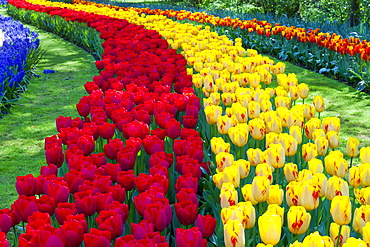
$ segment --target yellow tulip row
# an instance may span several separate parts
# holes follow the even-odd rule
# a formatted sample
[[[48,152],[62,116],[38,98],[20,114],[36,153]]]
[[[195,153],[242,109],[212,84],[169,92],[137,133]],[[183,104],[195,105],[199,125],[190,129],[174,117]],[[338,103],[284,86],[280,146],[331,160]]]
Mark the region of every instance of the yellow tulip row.
[[[220,134],[229,136],[234,145],[241,147],[247,145],[249,133],[254,140],[266,140],[266,150],[247,149],[248,162],[244,159],[227,161],[220,152],[230,152],[230,144],[221,139],[211,139],[211,148],[216,155],[217,171],[213,178],[220,190],[221,214],[224,225],[225,246],[244,246],[246,239],[244,229],[255,227],[256,212],[253,205],[267,201],[270,205],[266,210],[259,210],[258,228],[261,241],[268,245],[279,244],[283,222],[284,208],[279,206],[283,203],[284,191],[277,185],[273,185],[273,171],[283,168],[286,179],[289,183],[286,189],[286,202],[290,207],[287,214],[288,228],[293,234],[303,234],[310,225],[311,216],[305,210],[312,210],[318,207],[322,196],[332,200],[330,211],[335,222],[330,228],[331,239],[316,232],[308,235],[301,244],[297,241],[290,246],[317,246],[312,244],[322,241],[332,247],[340,235],[340,242],[347,246],[366,244],[362,240],[349,238],[348,224],[351,219],[351,207],[347,182],[341,178],[347,175],[348,164],[337,151],[325,158],[325,171],[332,176],[327,182],[323,172],[323,164],[316,157],[325,155],[328,147],[335,148],[339,145],[338,133],[340,129],[339,118],[314,119],[314,111],[321,112],[325,109],[322,97],[315,97],[313,106],[305,104],[292,106],[298,98],[306,99],[309,91],[307,84],[299,84],[294,74],[285,75],[285,65],[281,63],[274,65],[273,61],[258,55],[256,51],[242,49],[240,38],[233,41],[210,30],[211,28],[177,23],[163,16],[151,16],[139,15],[135,12],[111,9],[103,5],[91,5],[58,3],[41,0],[30,0],[29,2],[51,6],[63,7],[121,18],[157,31],[167,40],[172,48],[182,50],[182,54],[187,58],[188,64],[194,68],[187,71],[193,75],[194,86],[202,91],[206,97],[203,102],[207,122],[212,125],[216,125]],[[370,155],[370,148],[362,148],[360,153],[363,169],[353,167],[349,181],[358,181],[354,174],[358,174],[361,186],[367,186],[366,176]],[[368,205],[356,208],[353,228],[363,235],[365,242],[370,243],[367,233],[370,228],[367,217],[361,222],[361,212],[366,212]],[[301,152],[303,160],[308,162],[308,170],[298,171],[297,164],[285,163],[285,157],[295,156],[301,142]],[[251,184],[245,184],[241,191],[246,202],[238,202],[238,193],[236,189],[240,184],[240,179],[245,179],[255,165],[255,176]],[[358,142],[350,141],[347,153],[353,157],[358,156]],[[364,198],[369,194],[365,188],[355,190],[359,198]],[[302,143],[302,129],[307,138],[315,143]],[[275,88],[264,88],[272,83],[275,77],[279,86]],[[222,106],[232,106],[224,111],[220,105],[222,101]],[[289,133],[283,133],[283,127],[289,128]],[[366,198],[364,202],[370,201]]]

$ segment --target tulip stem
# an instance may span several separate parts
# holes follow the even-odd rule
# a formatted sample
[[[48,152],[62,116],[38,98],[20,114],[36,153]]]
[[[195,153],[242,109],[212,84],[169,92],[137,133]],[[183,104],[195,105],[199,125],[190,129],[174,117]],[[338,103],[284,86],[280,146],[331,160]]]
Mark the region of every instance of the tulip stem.
[[[350,160],[350,164],[349,168],[353,167],[352,166],[353,161],[353,157],[352,156]]]
[[[340,242],[341,233],[343,225],[340,225],[339,229],[339,233],[338,234],[336,246],[339,247],[340,245],[339,246]]]
[[[19,246],[17,245],[18,239],[16,228],[17,227],[13,226],[14,238],[14,246]]]

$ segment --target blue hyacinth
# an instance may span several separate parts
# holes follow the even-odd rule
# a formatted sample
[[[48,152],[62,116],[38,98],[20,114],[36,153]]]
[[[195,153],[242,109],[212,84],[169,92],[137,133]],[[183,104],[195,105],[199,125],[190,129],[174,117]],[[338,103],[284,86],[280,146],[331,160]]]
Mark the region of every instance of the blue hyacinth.
[[[15,21],[11,18],[0,15],[0,91],[0,100],[6,91],[12,91],[20,85],[25,76],[30,71],[26,71],[27,65],[26,63],[28,54],[39,47],[39,41],[37,33],[31,31],[19,22]],[[0,4],[7,4],[8,1],[0,0]]]

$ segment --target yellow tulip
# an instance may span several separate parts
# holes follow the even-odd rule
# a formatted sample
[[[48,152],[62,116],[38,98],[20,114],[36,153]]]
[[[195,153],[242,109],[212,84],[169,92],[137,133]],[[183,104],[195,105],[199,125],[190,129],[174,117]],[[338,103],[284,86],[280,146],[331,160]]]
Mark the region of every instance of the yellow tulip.
[[[341,131],[340,130],[340,119],[336,117],[327,117],[322,120],[322,128],[326,133],[333,130],[337,132]]]
[[[369,217],[370,215],[370,206],[368,205],[361,205],[360,207],[355,209],[353,219],[352,226],[355,231],[361,234],[362,234],[363,228],[365,225],[367,221],[366,216]]]
[[[351,219],[351,205],[350,198],[347,196],[335,196],[332,200],[330,210],[330,212],[335,223],[339,224],[340,225],[345,225],[350,223]]]
[[[249,229],[255,226],[256,214],[255,209],[253,205],[250,201],[245,201],[247,202],[240,202],[238,203],[238,207],[242,210],[243,216],[242,224],[243,224],[244,229]]]
[[[323,164],[321,160],[316,158],[314,158],[309,161],[308,162],[308,169],[314,173],[322,173],[324,168],[323,169]]]
[[[291,86],[289,89],[289,93],[292,100],[294,101],[298,100],[299,96],[298,91],[298,87],[296,86]]]
[[[317,186],[318,186],[319,192],[319,197],[324,197],[326,195],[327,185],[327,178],[325,174],[321,173],[315,173],[312,178],[312,179]]]
[[[316,129],[320,129],[320,125],[321,123],[320,119],[316,118],[312,118],[306,123],[305,128],[305,134],[308,139],[312,140],[313,138],[312,134],[313,134]]]
[[[244,200],[247,202],[249,201],[250,202],[254,205],[255,205],[259,202],[255,200],[252,193],[252,184],[247,184],[242,187],[242,192]]]
[[[354,137],[349,137],[349,138],[346,145],[346,152],[347,156],[352,157],[350,158],[357,157],[359,153],[358,147],[359,148],[360,143],[358,139]]]
[[[228,106],[235,102],[235,94],[231,93],[225,92],[221,95],[221,98],[223,105]]]
[[[281,205],[283,201],[284,195],[284,190],[280,189],[279,185],[270,185],[269,191],[269,195],[267,201],[268,204],[272,204]]]
[[[298,168],[296,164],[292,163],[288,163],[284,165],[284,175],[288,183],[297,179],[298,175]]]
[[[211,125],[216,124],[217,122],[218,117],[222,115],[222,108],[221,106],[211,105],[212,106],[207,106],[204,110],[206,118],[207,123]]]
[[[309,89],[307,84],[303,83],[302,83],[298,85],[298,93],[300,98],[304,99],[308,97],[308,95]]]
[[[282,132],[282,121],[279,117],[275,117],[270,120],[272,121],[267,122],[267,131],[268,133],[273,132],[278,134]]]
[[[239,220],[241,223],[243,220],[243,213],[242,209],[235,205],[226,208],[222,208],[221,213],[221,218],[224,225],[226,224],[228,220]]]
[[[344,247],[365,247],[367,246],[365,241],[361,240],[362,239],[357,239],[353,237],[350,237],[346,240],[348,241],[341,246]]]
[[[238,202],[238,194],[234,187],[235,186],[231,183],[223,183],[223,184],[220,191],[220,203],[222,208],[225,208],[236,205]]]
[[[239,167],[231,166],[227,166],[229,167],[225,167],[223,171],[224,182],[231,182],[234,186],[235,188],[239,187],[240,183],[240,172],[238,168]]]
[[[360,150],[360,157],[361,163],[370,163],[370,147],[362,147]]]
[[[359,187],[361,183],[360,172],[360,171],[359,167],[355,166],[354,166],[349,169],[348,180],[349,185],[351,185],[353,187]]]
[[[368,247],[370,243],[370,222],[367,222],[363,228],[362,231],[363,229],[363,234],[362,232],[364,243],[365,241]]]
[[[259,244],[258,243],[256,247],[272,247],[274,246],[270,244],[266,244],[260,243]]]
[[[240,174],[240,178],[242,179],[248,176],[250,171],[250,162],[243,159],[239,159],[235,161],[234,161],[232,166],[234,166],[238,168]]]
[[[232,154],[224,152],[221,152],[216,155],[216,161],[217,167],[219,171],[223,171],[226,167],[228,167],[232,165],[234,161],[234,156]]]
[[[224,242],[226,247],[244,247],[245,245],[245,236],[244,229],[242,223],[238,220],[228,220],[224,226]]]
[[[267,112],[272,110],[272,102],[271,104],[270,100],[262,100],[260,103],[261,108],[261,112]]]
[[[339,146],[340,142],[340,140],[339,135],[337,131],[328,131],[326,134],[326,138],[328,139],[328,143],[330,148],[335,149]]]
[[[339,241],[339,246],[342,246],[347,240],[350,236],[350,230],[349,226],[345,225],[343,225],[341,231]],[[332,242],[337,243],[338,239],[339,231],[340,226],[334,222],[330,224],[330,228],[329,233],[330,231],[330,238],[334,241]]]
[[[277,96],[275,99],[275,106],[276,108],[280,107],[284,107],[289,108],[291,107],[291,98],[282,96]]]
[[[275,168],[280,168],[284,166],[285,162],[285,151],[283,146],[281,145],[283,144],[273,144],[273,143],[269,145],[269,147],[264,152],[265,161],[271,166]]]
[[[302,243],[297,240],[294,242],[294,243],[289,245],[289,247],[304,247],[303,243]]]
[[[261,163],[262,163],[265,158],[263,152],[258,148],[255,149],[249,148],[246,152],[248,159],[248,160],[252,166],[256,166]]]
[[[280,241],[282,225],[280,216],[271,212],[268,211],[259,217],[258,222],[258,227],[260,236],[262,240],[265,244],[270,244],[275,245]]]
[[[302,206],[307,210],[313,210],[317,208],[319,204],[319,188],[317,184],[311,179],[301,182],[297,193],[298,199],[298,205]]]
[[[315,232],[305,237],[303,241],[303,246],[318,247],[334,247],[334,243],[329,236],[321,236],[318,231]]]
[[[258,202],[263,202],[267,200],[269,194],[270,180],[265,176],[257,176],[253,178],[252,187],[252,194],[254,199]]]
[[[359,165],[359,169],[361,184],[363,187],[370,186],[370,163],[364,163]]]
[[[355,196],[358,202],[363,205],[370,205],[370,187],[365,187],[365,188],[358,189],[360,188],[355,188],[354,193],[355,191]]]
[[[315,96],[313,101],[314,107],[315,105],[315,110],[318,112],[323,112],[325,108],[324,104],[324,100],[322,96],[320,95],[316,96]]]
[[[303,170],[299,171],[298,176],[296,180],[296,181],[301,182],[302,182],[308,179],[312,179],[313,175],[313,172],[307,169],[301,169]]]
[[[260,114],[261,110],[260,111],[261,106],[260,108],[260,103],[255,101],[251,101],[250,103],[249,101],[248,108],[248,116],[253,119],[256,118],[258,118]]]
[[[243,147],[248,141],[248,137],[249,133],[248,126],[245,124],[243,129],[241,126],[237,127],[239,126],[229,128],[228,133],[229,136],[233,144],[239,147]]]
[[[318,156],[322,156],[326,155],[326,154],[328,150],[329,144],[328,146],[328,141],[325,136],[319,136],[321,137],[317,137],[314,141],[317,147],[317,150]]]
[[[330,175],[334,175],[339,177],[343,177],[347,174],[348,168],[348,162],[344,159],[334,153],[330,153],[329,155],[325,157],[324,162],[325,160],[325,168],[328,174]]]
[[[267,163],[261,163],[256,166],[255,173],[256,176],[263,176],[267,177],[271,184],[273,180],[273,174],[272,176],[273,170],[273,168]]]
[[[219,115],[217,118],[217,128],[219,133],[224,135],[228,134],[229,127],[230,128],[234,126],[232,119],[225,115],[223,116]]]
[[[266,129],[265,124],[263,120],[259,118],[256,118],[249,121],[248,125],[250,128],[250,135],[251,135],[253,139],[257,140],[261,140],[265,137],[266,131]]]
[[[222,137],[213,137],[211,140],[211,148],[213,153],[217,155],[218,154],[221,152],[224,152],[229,153],[230,151],[230,143],[225,143],[225,142]]]
[[[288,226],[289,231],[294,234],[302,234],[306,232],[310,224],[311,218],[311,214],[307,213],[305,208],[301,206],[291,206],[287,214],[287,218]]]
[[[298,145],[302,143],[302,129],[300,127],[296,126],[291,126],[289,129],[289,134],[294,137],[297,141]]]
[[[321,137],[321,136],[326,138],[326,134],[325,134],[324,130],[320,129],[315,129],[312,134],[312,136],[314,140],[319,137]]]
[[[298,145],[298,141],[292,136],[286,133],[282,133],[280,136],[280,141],[282,146],[283,146],[285,153],[285,155],[290,157],[295,155],[297,151]]]
[[[341,178],[336,176],[333,176],[329,178],[327,184],[327,188],[325,197],[329,200],[331,200],[336,196],[338,195],[343,196],[349,196],[349,190],[347,182]]]
[[[265,147],[266,149],[269,148],[270,144],[276,144],[280,143],[280,135],[276,133],[272,132],[268,133],[266,135],[265,141],[266,139],[266,143]]]
[[[223,172],[221,172],[214,174],[212,177],[213,181],[215,185],[218,189],[222,189],[221,188],[224,182],[224,177]]]
[[[251,87],[256,88],[260,85],[260,82],[261,78],[259,74],[257,73],[253,73],[249,75],[248,79],[248,83]]]
[[[309,161],[314,158],[316,158],[318,154],[317,152],[317,148],[316,144],[312,143],[307,143],[302,145],[302,156],[305,161]]]
[[[285,193],[287,205],[290,207],[293,206],[298,206],[298,192],[301,182],[291,181],[286,187],[286,195]]]
[[[245,106],[244,108],[239,102],[240,106],[241,107],[237,107],[234,111],[234,114],[239,123],[246,123],[248,120],[248,110]]]
[[[303,107],[303,115],[304,117],[307,121],[314,117],[315,109],[313,106],[306,104],[304,104]]]
[[[269,204],[267,208],[266,212],[271,212],[271,213],[279,215],[281,220],[281,223],[283,226],[284,222],[284,209],[285,211],[284,207],[281,207],[277,204]]]

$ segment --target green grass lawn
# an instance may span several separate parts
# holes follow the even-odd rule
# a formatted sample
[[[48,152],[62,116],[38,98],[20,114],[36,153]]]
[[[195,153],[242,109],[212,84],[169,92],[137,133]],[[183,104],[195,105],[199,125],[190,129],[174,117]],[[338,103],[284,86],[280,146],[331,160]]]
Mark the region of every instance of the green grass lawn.
[[[59,115],[77,117],[75,105],[83,95],[87,95],[82,85],[97,74],[93,58],[83,50],[69,43],[54,35],[34,28],[30,28],[39,33],[42,44],[42,48],[46,50],[44,58],[40,63],[36,71],[40,78],[33,78],[27,90],[15,106],[11,109],[12,113],[4,117],[0,122],[0,208],[7,207],[18,197],[14,185],[16,176],[30,173],[37,175],[41,166],[45,164],[44,151],[43,146],[45,137],[56,134],[55,120]],[[370,113],[370,96],[357,91],[351,87],[308,70],[286,63],[287,67],[286,73],[296,73],[299,82],[307,83],[311,89],[307,103],[311,103],[314,95],[322,95],[325,100],[326,109],[321,116],[338,116],[341,120],[341,130],[340,134],[342,142],[340,149],[344,152],[346,139],[351,136],[359,138],[361,146],[370,146]],[[55,74],[42,74],[43,69],[55,69]],[[0,14],[5,11],[0,9]]]
[[[87,95],[83,87],[84,83],[92,78],[97,72],[94,63],[94,58],[82,49],[77,47],[53,34],[31,27],[32,30],[38,32],[41,41],[42,49],[46,50],[45,56],[38,66],[36,72],[41,78],[32,78],[26,92],[22,94],[20,99],[15,106],[11,108],[12,114],[6,115],[0,122],[0,208],[9,207],[12,202],[18,197],[14,185],[16,176],[23,176],[30,173],[38,176],[40,167],[46,164],[44,153],[44,138],[56,134],[55,120],[59,115],[77,117],[78,115],[75,106],[83,95]],[[43,69],[51,69],[57,72],[54,74],[43,74]]]

